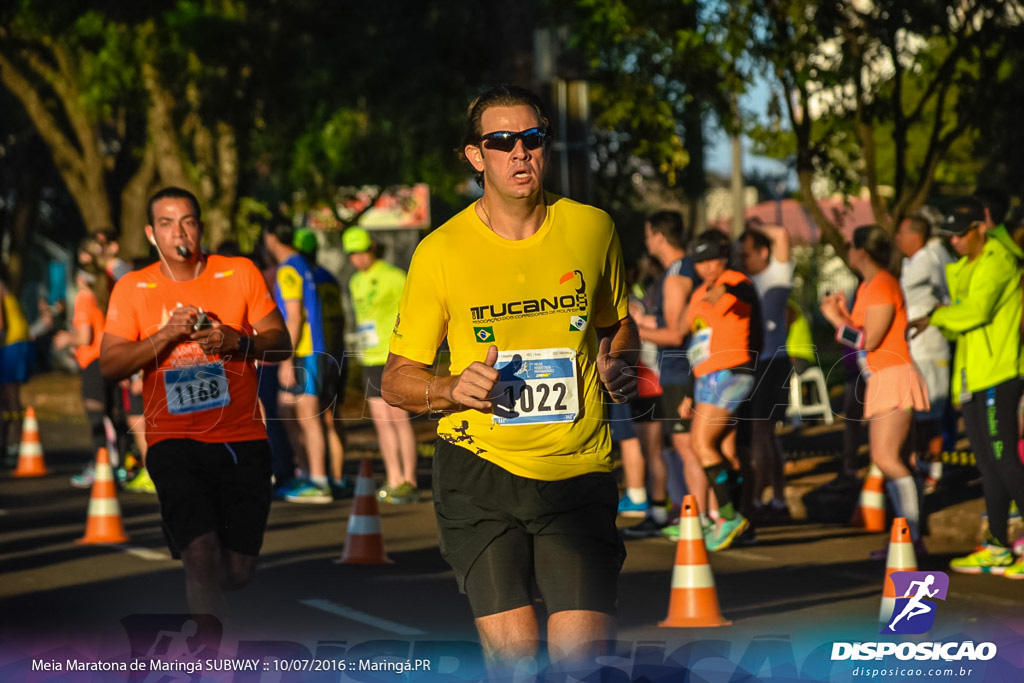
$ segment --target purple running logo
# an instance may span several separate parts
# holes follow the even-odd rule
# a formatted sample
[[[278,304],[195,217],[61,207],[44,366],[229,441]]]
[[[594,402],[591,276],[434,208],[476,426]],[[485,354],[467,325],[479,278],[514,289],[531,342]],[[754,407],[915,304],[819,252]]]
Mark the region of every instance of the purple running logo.
[[[937,605],[936,600],[945,600],[947,594],[949,579],[944,572],[905,571],[892,573],[890,577],[893,582],[897,598],[888,625],[879,633],[886,634],[921,634],[929,631],[934,622]]]

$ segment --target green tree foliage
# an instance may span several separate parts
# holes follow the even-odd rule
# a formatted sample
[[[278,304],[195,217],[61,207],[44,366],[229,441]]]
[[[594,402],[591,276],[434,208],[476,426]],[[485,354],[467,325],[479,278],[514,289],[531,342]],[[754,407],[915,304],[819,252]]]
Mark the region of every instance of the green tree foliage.
[[[268,40],[275,51],[291,53],[295,63],[268,65],[276,87],[263,103],[264,118],[254,135],[254,148],[266,158],[277,186],[300,191],[304,202],[334,202],[341,187],[371,184],[384,186],[426,182],[443,201],[457,201],[457,188],[467,174],[452,151],[460,137],[466,104],[482,82],[486,84],[492,66],[486,44],[492,31],[480,6],[458,0],[438,0],[428,3],[407,3],[390,0],[373,3],[330,3],[309,1],[275,6],[276,25]]]
[[[493,76],[486,7],[454,0],[414,3],[385,0],[371,4],[322,0],[167,0],[145,3],[99,0],[85,4],[72,0],[20,0],[0,5],[0,84],[14,95],[43,139],[89,231],[119,225],[127,253],[142,252],[145,199],[157,187],[173,184],[191,188],[201,199],[210,247],[229,237],[252,237],[234,234],[237,216],[261,213],[253,207],[278,210],[298,196],[312,202],[334,199],[339,186],[428,182],[442,200],[454,201],[466,173],[452,152],[470,95]]]
[[[68,0],[23,0],[5,8],[0,36],[0,81],[21,103],[47,147],[90,232],[119,225],[127,253],[141,252],[146,197],[159,185],[177,184],[195,189],[207,211],[206,220],[214,241],[226,234],[238,176],[237,126],[240,112],[246,112],[246,66],[225,58],[213,65],[202,61],[202,47],[213,44],[214,36],[237,44],[239,31],[235,29],[244,17],[239,3],[206,1],[130,4],[108,1],[90,3],[88,9]]]
[[[868,190],[877,222],[891,229],[925,202],[937,178],[963,182],[973,174],[972,159],[984,158],[989,152],[972,144],[999,119],[991,97],[1000,90],[1019,91],[1022,13],[1020,3],[997,0],[972,0],[960,2],[878,0],[870,2],[752,0],[734,4],[730,20],[751,27],[747,53],[777,85],[768,124],[750,129],[763,152],[795,156],[802,200],[823,230],[824,239],[845,254],[844,240],[814,201],[822,192]],[[892,186],[892,197],[883,193],[882,186]],[[828,178],[827,188],[817,180]]]
[[[614,209],[637,204],[638,192],[653,183],[680,188],[686,198],[699,199],[706,189],[703,161],[706,142],[703,130],[708,120],[720,120],[731,129],[731,94],[742,87],[738,64],[730,59],[725,48],[734,40],[720,16],[726,5],[684,0],[550,0],[558,19],[569,27],[572,43],[588,60],[588,76],[594,80],[592,103],[599,202]]]

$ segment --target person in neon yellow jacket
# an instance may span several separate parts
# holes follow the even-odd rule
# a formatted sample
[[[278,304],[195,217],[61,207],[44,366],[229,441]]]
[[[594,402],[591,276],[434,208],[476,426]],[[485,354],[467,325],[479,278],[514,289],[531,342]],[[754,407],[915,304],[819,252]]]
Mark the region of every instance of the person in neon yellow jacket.
[[[951,561],[951,570],[966,573],[995,573],[1024,579],[1024,559],[1015,559],[1008,547],[1008,519],[1011,500],[1024,505],[1024,465],[1016,454],[1020,435],[1016,411],[1024,388],[1024,354],[1021,347],[1022,288],[1021,284],[1023,255],[1003,226],[996,226],[986,206],[976,197],[963,197],[956,201],[944,227],[961,259],[947,266],[946,273],[952,305],[937,307],[930,315],[913,322],[918,331],[931,323],[957,344],[954,358],[951,397],[962,409],[967,433],[981,473],[989,523],[988,539],[978,551]]]
[[[407,411],[388,404],[381,395],[381,378],[388,356],[391,333],[395,325],[406,277],[406,272],[378,257],[378,246],[367,231],[359,227],[350,227],[342,234],[343,246],[357,272],[350,278],[349,285],[355,314],[365,386],[365,395],[379,442],[387,480],[377,494],[380,502],[398,504],[411,503],[419,500],[416,471],[417,455],[415,434]]]

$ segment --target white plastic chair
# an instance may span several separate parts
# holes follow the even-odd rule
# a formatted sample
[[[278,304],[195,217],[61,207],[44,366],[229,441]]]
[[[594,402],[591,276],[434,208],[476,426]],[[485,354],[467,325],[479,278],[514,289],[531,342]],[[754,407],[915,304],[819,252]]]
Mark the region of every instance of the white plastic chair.
[[[828,425],[833,424],[834,419],[823,374],[819,366],[811,366],[798,376],[795,372],[790,375],[790,401],[785,416],[791,421],[798,421],[807,418],[820,418]],[[813,400],[804,401],[805,388],[812,389],[807,393],[810,400],[813,395]]]

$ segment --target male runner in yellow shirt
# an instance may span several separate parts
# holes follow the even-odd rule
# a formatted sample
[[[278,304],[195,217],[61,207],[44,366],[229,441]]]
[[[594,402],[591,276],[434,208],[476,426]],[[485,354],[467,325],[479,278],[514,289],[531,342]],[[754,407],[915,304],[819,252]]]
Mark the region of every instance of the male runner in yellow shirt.
[[[615,526],[618,492],[613,475],[602,387],[617,401],[633,397],[636,386],[633,368],[639,343],[628,309],[621,249],[611,219],[603,211],[543,192],[543,174],[550,145],[549,120],[537,95],[515,86],[498,86],[482,94],[470,106],[463,150],[484,188],[483,197],[426,238],[413,256],[383,378],[383,399],[410,411],[442,412],[432,484],[443,552],[469,599],[488,665],[494,674],[536,653],[539,631],[530,589],[535,579],[548,610],[547,636],[550,657],[555,666],[584,664],[603,653],[613,631],[617,578],[625,552]],[[451,376],[435,376],[431,368],[437,349],[446,335],[451,352]]]

